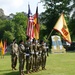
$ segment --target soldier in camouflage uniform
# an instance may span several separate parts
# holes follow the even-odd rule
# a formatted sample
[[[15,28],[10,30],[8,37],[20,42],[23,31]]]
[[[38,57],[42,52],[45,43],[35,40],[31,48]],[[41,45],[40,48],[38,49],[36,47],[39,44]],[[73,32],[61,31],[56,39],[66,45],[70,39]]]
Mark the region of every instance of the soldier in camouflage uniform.
[[[11,56],[11,64],[12,70],[16,70],[17,61],[18,53],[18,43],[17,45],[15,38],[10,46],[11,50],[11,54],[10,52]]]
[[[35,56],[34,51],[35,47],[34,49],[35,45],[35,40],[33,39],[31,43],[31,68],[33,73],[35,70]]]
[[[49,56],[49,46],[46,42],[46,46],[47,56]]]
[[[36,53],[37,59],[37,64],[36,62],[37,66],[36,64],[36,70],[39,71],[41,64],[41,59],[42,61],[41,56],[42,51],[40,49],[40,45],[39,40],[35,40],[38,42],[36,42],[37,50],[37,55]]]
[[[27,37],[25,45],[26,51],[26,72],[27,74],[30,73],[31,65],[31,55],[30,57],[31,53],[31,48],[30,50],[31,43],[29,37]]]
[[[45,70],[46,62],[46,46],[43,40],[42,39],[41,43],[42,55],[41,53],[42,61],[42,70]]]
[[[35,40],[34,51],[34,56],[35,64],[34,62],[35,67],[35,71],[38,71],[38,57],[39,53],[38,48],[38,42],[39,41]]]
[[[24,41],[22,39],[19,43],[19,69],[20,75],[24,75],[24,66],[26,57],[25,50]]]
[[[33,39],[32,43],[31,46],[32,44],[31,52],[31,56],[32,62],[31,67],[32,65],[32,70],[33,72],[37,71],[37,67],[38,63],[37,64],[38,60],[37,61],[38,57],[38,53],[37,48],[37,44],[35,39]]]
[[[38,58],[38,69],[41,67],[42,63],[42,51],[40,42],[38,42],[38,53],[39,51]]]

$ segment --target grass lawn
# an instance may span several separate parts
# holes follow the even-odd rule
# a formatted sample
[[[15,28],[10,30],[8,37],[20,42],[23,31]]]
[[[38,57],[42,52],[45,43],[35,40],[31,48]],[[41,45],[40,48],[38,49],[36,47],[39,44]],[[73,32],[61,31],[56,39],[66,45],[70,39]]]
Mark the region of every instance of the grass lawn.
[[[46,70],[41,70],[41,71],[29,74],[30,75],[75,75],[75,52],[68,52],[64,54],[49,54],[49,57],[47,57]],[[11,56],[9,55],[5,55],[4,59],[1,59],[0,57],[0,75],[19,75],[19,70],[13,71],[11,69]],[[18,70],[18,66],[17,64],[17,68]]]

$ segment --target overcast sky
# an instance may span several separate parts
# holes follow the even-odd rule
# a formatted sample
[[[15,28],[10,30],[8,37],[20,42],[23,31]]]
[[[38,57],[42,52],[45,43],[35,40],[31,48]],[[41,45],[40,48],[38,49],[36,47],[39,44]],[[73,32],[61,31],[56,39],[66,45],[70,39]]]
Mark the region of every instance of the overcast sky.
[[[30,4],[31,12],[34,14],[35,13],[37,4],[38,4],[38,13],[42,13],[40,12],[44,11],[44,9],[42,5],[42,3],[37,3],[41,1],[39,0],[0,0],[0,9],[1,7],[4,11],[4,14],[7,15],[11,14],[12,13],[16,14],[14,13],[19,12],[26,12],[27,14],[28,10],[28,2]]]

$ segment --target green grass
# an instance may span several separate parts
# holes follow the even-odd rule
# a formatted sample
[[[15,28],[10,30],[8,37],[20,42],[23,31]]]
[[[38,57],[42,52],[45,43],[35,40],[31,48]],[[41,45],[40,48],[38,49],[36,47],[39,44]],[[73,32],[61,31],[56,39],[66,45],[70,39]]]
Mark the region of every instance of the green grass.
[[[41,70],[41,71],[29,74],[30,75],[75,75],[75,52],[68,52],[64,54],[49,54],[49,57],[47,57],[46,70]],[[11,56],[9,55],[5,55],[4,59],[1,59],[0,57],[0,75],[19,75],[19,71],[17,70],[16,71],[12,71],[11,68]],[[18,65],[17,64],[17,69],[18,69]]]

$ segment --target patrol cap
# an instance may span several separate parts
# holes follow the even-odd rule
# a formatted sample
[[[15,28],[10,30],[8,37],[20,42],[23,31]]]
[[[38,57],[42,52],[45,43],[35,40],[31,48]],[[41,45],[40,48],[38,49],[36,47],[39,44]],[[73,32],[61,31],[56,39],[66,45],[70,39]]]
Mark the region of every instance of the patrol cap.
[[[32,42],[36,42],[36,41],[35,37]]]
[[[45,41],[41,40],[40,39],[40,44]]]
[[[15,39],[13,39],[13,42],[17,40]]]
[[[29,36],[27,36],[26,40],[29,40]]]
[[[19,42],[20,43],[22,43],[23,42],[22,38]]]
[[[12,39],[14,40],[12,41],[16,43],[16,39]]]

